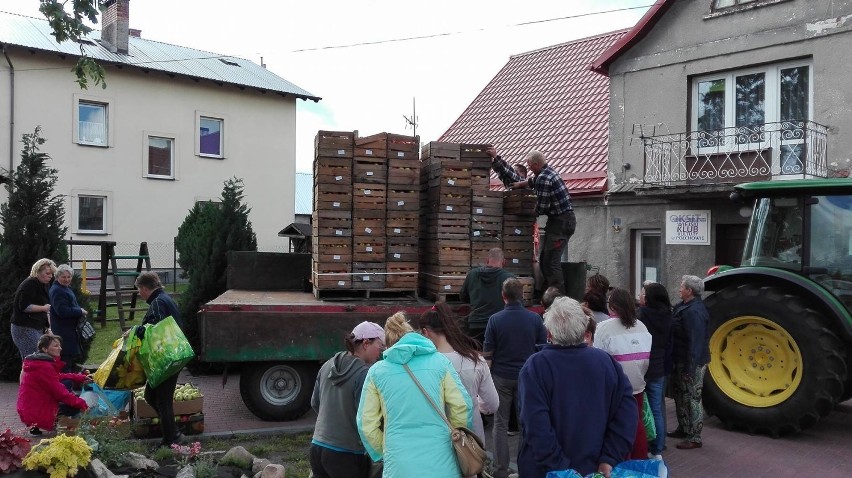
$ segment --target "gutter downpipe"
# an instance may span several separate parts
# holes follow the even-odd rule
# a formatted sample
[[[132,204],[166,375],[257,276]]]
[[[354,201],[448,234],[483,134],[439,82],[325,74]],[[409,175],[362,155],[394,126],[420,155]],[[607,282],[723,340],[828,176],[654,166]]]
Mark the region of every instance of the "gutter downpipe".
[[[10,69],[10,127],[9,150],[9,164],[8,173],[10,180],[13,173],[14,145],[14,127],[15,123],[14,114],[15,111],[14,106],[14,92],[15,86],[14,67],[8,55],[6,44],[3,44],[2,50]]]

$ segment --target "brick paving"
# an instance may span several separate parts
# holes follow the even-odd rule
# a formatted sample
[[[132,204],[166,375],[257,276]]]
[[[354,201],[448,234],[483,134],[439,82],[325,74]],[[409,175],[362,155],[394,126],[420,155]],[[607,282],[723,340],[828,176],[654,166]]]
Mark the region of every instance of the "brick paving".
[[[672,477],[746,477],[817,476],[821,478],[844,477],[852,475],[852,454],[847,452],[852,441],[852,400],[839,405],[825,420],[796,436],[775,439],[724,430],[716,418],[705,419],[704,448],[686,451],[675,449],[676,440],[669,438],[667,451],[663,455]],[[184,370],[180,382],[191,381],[201,389],[204,395],[205,435],[221,435],[251,433],[281,433],[311,430],[316,415],[311,411],[304,417],[294,422],[265,422],[254,417],[243,404],[239,392],[239,376],[232,374],[223,388],[221,376],[208,376],[192,377]],[[17,393],[17,383],[0,382],[0,423],[17,428],[20,424],[15,408]],[[673,402],[668,401],[667,409],[670,428],[675,422]],[[516,448],[517,439],[512,439],[513,452]]]

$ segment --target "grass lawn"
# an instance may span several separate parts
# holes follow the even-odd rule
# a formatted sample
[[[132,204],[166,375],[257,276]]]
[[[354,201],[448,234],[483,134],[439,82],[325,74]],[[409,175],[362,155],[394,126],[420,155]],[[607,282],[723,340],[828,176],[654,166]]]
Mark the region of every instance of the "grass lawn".
[[[100,323],[96,319],[93,323],[97,333],[92,343],[86,363],[90,365],[101,364],[109,354],[112,349],[112,345],[114,341],[122,336],[122,331],[119,324],[117,306],[107,307],[106,317],[107,316],[106,327],[102,327]],[[177,291],[174,291],[170,283],[163,288],[177,301],[181,293],[187,289],[188,284],[177,284]],[[126,326],[139,325],[144,314],[146,313],[137,311],[134,315],[134,321],[126,322]],[[90,296],[90,304],[95,308],[97,307],[97,295]],[[137,297],[137,307],[145,307],[145,301]]]

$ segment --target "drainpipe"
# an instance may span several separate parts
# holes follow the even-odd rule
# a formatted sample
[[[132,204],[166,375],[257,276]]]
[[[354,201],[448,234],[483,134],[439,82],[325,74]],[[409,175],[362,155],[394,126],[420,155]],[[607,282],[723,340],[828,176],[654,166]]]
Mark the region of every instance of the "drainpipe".
[[[14,104],[14,90],[15,84],[14,71],[14,67],[7,53],[7,48],[5,44],[3,44],[3,53],[9,66],[10,90],[10,126],[9,149],[9,165],[7,174],[8,174],[10,180],[13,173],[14,147],[14,128],[15,122],[14,111],[15,113]]]

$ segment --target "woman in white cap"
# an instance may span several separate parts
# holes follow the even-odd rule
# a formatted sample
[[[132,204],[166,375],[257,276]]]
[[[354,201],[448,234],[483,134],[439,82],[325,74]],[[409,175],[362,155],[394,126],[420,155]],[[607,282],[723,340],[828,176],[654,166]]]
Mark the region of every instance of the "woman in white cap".
[[[365,478],[370,468],[370,461],[362,444],[356,425],[356,418],[362,387],[370,365],[377,361],[385,349],[385,330],[376,323],[364,321],[356,326],[351,333],[345,336],[346,351],[339,352],[322,366],[318,374],[311,401],[311,405],[317,414],[310,455],[311,469],[315,478]]]

